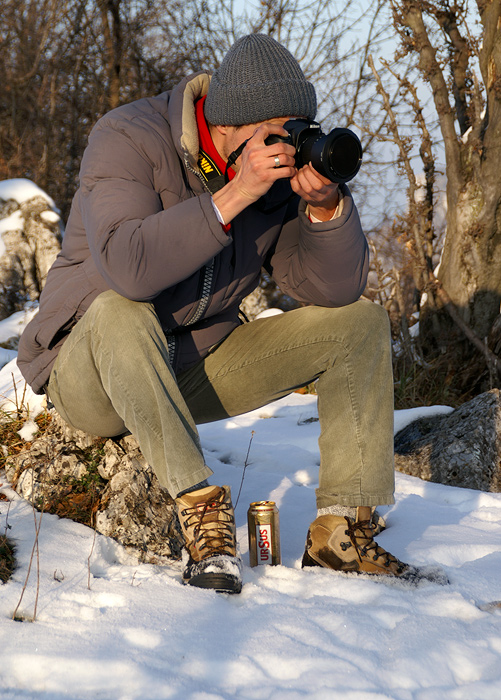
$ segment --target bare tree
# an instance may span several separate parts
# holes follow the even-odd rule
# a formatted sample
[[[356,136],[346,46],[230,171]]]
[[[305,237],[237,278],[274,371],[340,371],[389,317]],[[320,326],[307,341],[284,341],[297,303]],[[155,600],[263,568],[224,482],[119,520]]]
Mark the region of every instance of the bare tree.
[[[233,0],[56,0],[3,0],[0,16],[0,80],[3,88],[0,94],[0,178],[28,177],[45,189],[56,201],[66,217],[76,187],[80,161],[90,128],[101,115],[120,104],[169,89],[185,74],[202,69],[214,71],[228,49],[240,35],[250,32],[267,32],[285,44],[297,56],[310,80],[316,84],[320,105],[319,115],[327,129],[335,125],[363,125],[374,120],[364,59],[368,46],[376,43],[385,29],[380,16],[384,0],[339,2],[332,0],[265,0],[259,3],[242,5]],[[366,139],[368,171],[372,137]],[[363,197],[363,176],[356,183]]]
[[[108,110],[126,101],[167,89],[175,83],[184,68],[184,56],[179,57],[169,45],[168,38],[158,36],[159,4],[146,0],[3,0],[0,18],[0,81],[3,87],[0,93],[0,178],[27,177],[45,189],[56,201],[66,216],[77,184],[77,175],[88,132],[97,119]]]
[[[499,313],[501,298],[501,233],[499,213],[501,204],[501,180],[499,176],[499,156],[501,145],[501,37],[499,30],[501,15],[501,0],[441,0],[437,2],[401,0],[390,0],[394,21],[400,40],[399,60],[411,58],[430,89],[438,127],[439,135],[434,130],[433,119],[423,116],[423,104],[413,84],[398,77],[399,86],[407,95],[419,136],[422,169],[425,174],[424,197],[419,203],[411,186],[408,191],[409,211],[408,227],[416,227],[415,252],[420,262],[420,278],[415,280],[418,290],[428,292],[425,310],[434,323],[426,324],[428,347],[446,348],[456,372],[467,360],[472,346],[483,354],[498,385],[497,358],[492,355],[485,341]],[[434,210],[436,206],[435,174],[438,150],[442,148],[445,161],[447,207],[446,232],[439,269],[435,279],[431,262],[435,235]],[[469,342],[466,346],[451,332],[450,317]],[[410,159],[401,148],[400,161],[409,168]],[[449,311],[445,316],[435,313],[441,309]],[[400,146],[406,141],[400,132]],[[408,173],[410,184],[415,175]]]

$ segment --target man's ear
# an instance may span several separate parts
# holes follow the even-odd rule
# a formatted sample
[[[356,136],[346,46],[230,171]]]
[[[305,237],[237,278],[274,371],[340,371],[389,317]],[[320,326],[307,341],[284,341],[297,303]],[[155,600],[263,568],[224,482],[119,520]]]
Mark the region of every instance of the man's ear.
[[[215,125],[214,127],[218,132],[220,134],[223,136],[226,136],[230,127],[229,127],[225,125]]]

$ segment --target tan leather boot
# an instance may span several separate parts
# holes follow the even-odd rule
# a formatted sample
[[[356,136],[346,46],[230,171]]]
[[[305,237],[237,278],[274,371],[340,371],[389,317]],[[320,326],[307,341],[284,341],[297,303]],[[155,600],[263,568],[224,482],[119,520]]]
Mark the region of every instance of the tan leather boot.
[[[351,518],[332,515],[324,515],[319,517],[311,524],[308,532],[305,551],[302,563],[303,568],[309,566],[319,566],[339,571],[400,576],[405,575],[409,567],[378,545],[373,538],[372,524],[370,520],[354,522]]]
[[[177,512],[189,559],[183,574],[183,581],[190,585],[205,588],[211,588],[221,592],[239,593],[242,587],[241,574],[241,562],[236,551],[236,530],[230,490],[228,486],[209,486],[196,491],[186,493],[176,499]]]

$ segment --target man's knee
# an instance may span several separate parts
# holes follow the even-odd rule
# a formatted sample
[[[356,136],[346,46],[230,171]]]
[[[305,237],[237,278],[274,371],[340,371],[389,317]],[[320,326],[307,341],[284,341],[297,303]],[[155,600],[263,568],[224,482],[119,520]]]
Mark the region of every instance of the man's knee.
[[[92,328],[96,330],[102,328],[108,335],[117,324],[122,330],[125,326],[129,326],[139,328],[144,326],[150,316],[154,313],[151,304],[147,303],[132,301],[111,290],[102,293],[94,300],[86,313],[87,321],[91,323]]]
[[[366,329],[368,334],[381,334],[387,336],[390,334],[390,323],[387,311],[380,305],[365,299],[361,299],[350,306],[353,310],[353,321],[362,328]]]
[[[332,326],[336,331],[353,329],[359,336],[361,331],[370,336],[379,336],[388,337],[390,333],[390,324],[388,314],[383,307],[366,299],[361,299],[347,306],[334,308],[313,306],[302,309],[304,324],[326,329]]]

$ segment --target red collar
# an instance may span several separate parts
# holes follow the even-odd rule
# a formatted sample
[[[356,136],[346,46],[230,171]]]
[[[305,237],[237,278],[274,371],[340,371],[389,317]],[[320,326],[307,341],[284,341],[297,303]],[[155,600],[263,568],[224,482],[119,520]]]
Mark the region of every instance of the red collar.
[[[206,96],[204,96],[196,101],[195,105],[200,147],[214,162],[222,174],[224,174],[226,170],[226,163],[219,153],[214,145],[204,114],[204,105]],[[228,168],[228,177],[230,180],[236,175],[232,168]]]

